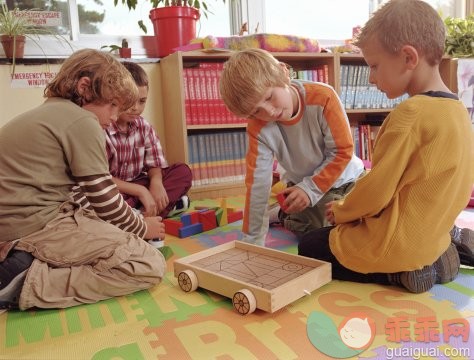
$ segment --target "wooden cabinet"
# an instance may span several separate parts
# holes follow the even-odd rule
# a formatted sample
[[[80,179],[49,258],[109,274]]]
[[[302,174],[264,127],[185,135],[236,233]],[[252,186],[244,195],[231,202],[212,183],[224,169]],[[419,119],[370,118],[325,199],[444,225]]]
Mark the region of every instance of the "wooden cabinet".
[[[208,53],[200,51],[176,52],[162,59],[159,64],[161,76],[164,130],[166,141],[166,156],[170,162],[184,162],[189,164],[191,159],[195,159],[195,150],[189,148],[188,138],[194,135],[207,134],[241,132],[245,131],[245,123],[237,124],[189,124],[186,105],[185,69],[201,63],[224,63],[229,56],[230,52],[220,52]],[[313,69],[323,65],[326,71],[327,81],[341,96],[341,66],[348,65],[366,65],[362,55],[321,53],[273,53],[279,60],[288,64],[296,71]],[[193,199],[212,198],[235,195],[244,194],[245,188],[242,175],[238,180],[223,178],[211,183],[193,185],[190,194]],[[356,125],[365,119],[367,115],[386,115],[390,110],[389,108],[379,109],[362,108],[364,109],[346,109],[351,125]],[[442,76],[449,87],[454,91],[456,90],[456,63],[446,56],[440,66]]]

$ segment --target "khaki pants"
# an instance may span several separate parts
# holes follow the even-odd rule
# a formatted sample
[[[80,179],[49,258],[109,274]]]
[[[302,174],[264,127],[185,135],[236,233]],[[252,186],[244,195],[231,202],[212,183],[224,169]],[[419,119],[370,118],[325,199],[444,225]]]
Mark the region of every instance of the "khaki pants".
[[[287,214],[283,213],[283,225],[285,228],[299,236],[301,236],[310,231],[316,229],[332,225],[327,222],[325,215],[325,205],[329,202],[341,199],[352,189],[355,183],[351,182],[340,187],[330,189],[320,200],[315,206],[309,207],[298,213],[292,214]]]
[[[15,248],[31,253],[35,258],[27,274],[20,297],[19,307],[23,310],[33,307],[46,308],[64,308],[86,303],[94,303],[100,300],[128,294],[151,287],[160,282],[166,270],[166,262],[161,253],[145,241],[133,234],[125,232],[113,225],[100,220],[92,211],[74,208],[72,204],[64,203],[56,217],[41,230],[19,240]]]

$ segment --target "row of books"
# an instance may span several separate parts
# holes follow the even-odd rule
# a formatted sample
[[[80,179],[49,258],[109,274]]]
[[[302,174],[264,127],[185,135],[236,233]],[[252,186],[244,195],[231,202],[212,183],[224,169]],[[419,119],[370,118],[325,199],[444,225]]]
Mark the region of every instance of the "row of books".
[[[245,178],[245,157],[247,149],[247,136],[245,130],[236,130],[234,131],[228,131],[204,133],[192,133],[188,135],[188,145],[189,159],[188,163],[193,173],[193,186],[198,186],[243,181]],[[358,157],[364,160],[372,161],[373,150],[375,139],[381,126],[381,120],[360,122],[358,125],[352,125],[351,130],[353,138],[355,153]]]
[[[219,87],[219,81],[221,73],[223,69],[224,63],[220,62],[203,62],[191,64],[183,69],[183,74],[186,120],[187,125],[239,124],[246,124],[246,119],[239,118],[231,113],[226,107],[220,96]],[[311,69],[294,71],[296,70],[290,69],[292,77],[304,80],[324,82],[328,84],[328,65],[321,65]]]
[[[247,147],[247,138],[245,130],[189,134],[188,139],[189,165],[193,174],[193,186],[197,186],[232,182],[243,181],[245,177],[245,158]]]
[[[340,97],[345,109],[391,109],[409,96],[406,94],[394,99],[388,99],[384,93],[377,89],[375,85],[369,83],[369,76],[370,70],[368,66],[364,65],[347,65],[343,64],[340,71],[341,89]]]
[[[329,83],[329,68],[327,64],[317,66],[313,69],[301,70],[295,70],[292,68],[290,68],[290,74],[291,78],[310,81],[316,82],[320,82]]]
[[[360,159],[365,160],[372,161],[372,157],[375,140],[379,130],[381,126],[381,122],[361,122],[357,125],[351,126],[351,131],[353,138],[354,147],[355,153]]]
[[[200,63],[193,63],[191,67],[184,67],[183,74],[186,120],[186,125],[201,125],[224,124],[241,124],[246,122],[246,119],[239,118],[232,114],[226,107],[220,96],[219,87],[219,81],[223,66],[223,62],[204,62]]]

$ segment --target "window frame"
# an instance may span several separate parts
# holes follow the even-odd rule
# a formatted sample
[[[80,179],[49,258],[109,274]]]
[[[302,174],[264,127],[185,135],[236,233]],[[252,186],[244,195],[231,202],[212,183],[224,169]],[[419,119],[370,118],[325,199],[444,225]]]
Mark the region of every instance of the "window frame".
[[[156,58],[156,53],[153,35],[138,35],[134,36],[122,35],[118,36],[100,35],[82,35],[79,31],[79,21],[77,4],[76,0],[68,0],[68,7],[70,19],[71,33],[70,46],[50,36],[43,35],[38,37],[39,46],[31,40],[27,39],[25,47],[25,57],[30,58],[56,57],[60,58],[69,56],[74,51],[84,48],[93,48],[100,49],[101,46],[112,44],[120,44],[123,37],[126,36],[130,46],[133,50],[133,57],[142,58]],[[247,23],[250,33],[254,33],[256,28],[260,32],[265,32],[265,6],[272,4],[263,0],[227,0],[229,8],[230,33],[234,35],[238,34],[243,24]],[[455,0],[455,6],[454,10],[456,17],[464,17],[473,11],[474,7],[474,0]],[[372,5],[370,9],[375,9],[382,0],[371,0]]]

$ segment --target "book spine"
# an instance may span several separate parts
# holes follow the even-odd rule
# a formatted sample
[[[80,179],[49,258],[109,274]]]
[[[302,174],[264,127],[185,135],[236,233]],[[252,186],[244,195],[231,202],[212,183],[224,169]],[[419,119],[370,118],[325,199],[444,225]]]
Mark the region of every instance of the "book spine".
[[[207,159],[206,148],[205,139],[203,134],[198,134],[200,135],[195,135],[197,136],[199,165],[201,177],[201,185],[207,185],[209,182],[209,174],[207,164]]]
[[[183,71],[183,78],[184,96],[185,114],[186,124],[190,126],[192,118],[191,109],[191,104],[190,89],[189,68],[184,68]]]
[[[211,124],[210,119],[209,108],[208,104],[209,100],[209,93],[207,83],[207,78],[205,66],[205,63],[201,63],[197,69],[197,73],[199,90],[201,101],[199,105],[199,108],[201,112],[200,120],[200,124],[207,125]]]

